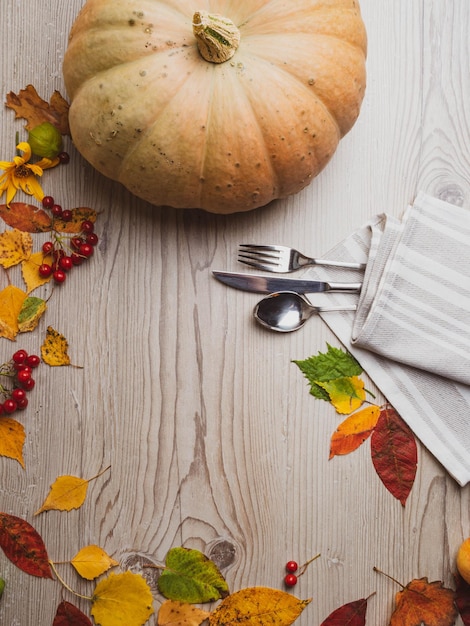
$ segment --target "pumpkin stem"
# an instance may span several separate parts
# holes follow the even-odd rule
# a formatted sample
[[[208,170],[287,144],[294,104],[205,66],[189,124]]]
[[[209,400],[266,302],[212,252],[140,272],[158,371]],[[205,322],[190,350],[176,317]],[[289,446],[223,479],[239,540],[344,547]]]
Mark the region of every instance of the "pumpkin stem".
[[[240,32],[233,22],[229,19],[217,14],[213,14],[203,11],[197,11],[193,17],[193,30],[201,56],[207,61],[215,63],[222,63],[230,59],[234,54],[240,43]]]

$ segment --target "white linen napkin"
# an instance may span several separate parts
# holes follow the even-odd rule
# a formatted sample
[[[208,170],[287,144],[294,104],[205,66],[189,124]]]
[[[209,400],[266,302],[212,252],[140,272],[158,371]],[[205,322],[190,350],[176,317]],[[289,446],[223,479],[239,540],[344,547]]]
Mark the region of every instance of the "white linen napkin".
[[[470,481],[470,211],[420,193],[401,221],[383,214],[376,217],[325,255],[329,258],[367,262],[357,313],[326,313],[321,316],[341,342],[357,359],[373,381],[421,441],[461,486]],[[315,268],[308,272],[321,279],[333,279],[327,268]],[[351,294],[328,294],[338,304],[351,303]],[[343,270],[334,276],[334,280],[357,280],[357,276]]]

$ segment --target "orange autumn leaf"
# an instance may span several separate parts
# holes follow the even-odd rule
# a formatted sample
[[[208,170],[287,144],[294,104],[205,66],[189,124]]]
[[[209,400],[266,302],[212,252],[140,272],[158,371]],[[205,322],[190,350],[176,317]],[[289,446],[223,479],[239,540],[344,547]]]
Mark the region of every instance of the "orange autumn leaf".
[[[14,229],[0,234],[0,264],[6,269],[12,267],[29,258],[32,251],[33,243],[31,235],[17,229]]]
[[[360,410],[347,417],[338,427],[331,437],[330,450],[330,459],[337,455],[345,455],[355,450],[369,437],[376,425],[380,415],[381,409],[375,405],[371,405]]]
[[[19,331],[18,317],[21,311],[24,302],[27,296],[25,292],[13,285],[9,285],[0,292],[0,337],[4,337],[13,341]]]
[[[330,401],[338,413],[343,414],[349,414],[358,409],[364,401],[366,396],[363,380],[356,375],[351,377],[342,377],[324,382],[315,381],[317,385],[324,389],[329,395]]]
[[[97,212],[93,209],[86,207],[71,208],[72,215],[71,219],[65,221],[59,218],[54,219],[54,228],[57,232],[69,234],[74,234],[82,232],[82,225],[83,221],[87,220],[95,223],[97,216]]]
[[[24,427],[17,421],[9,417],[0,417],[0,456],[4,456],[18,461],[23,468],[25,467],[23,456],[23,448],[26,436]]]
[[[33,205],[21,202],[11,202],[9,206],[5,204],[0,205],[0,218],[9,226],[25,232],[34,233],[49,232],[52,227],[52,222],[51,218],[44,210]]]
[[[23,279],[25,283],[28,294],[37,288],[47,283],[52,279],[52,275],[45,278],[40,276],[38,269],[42,263],[52,264],[53,259],[52,255],[47,255],[45,256],[43,252],[32,253],[28,260],[23,261],[21,266]]]
[[[199,626],[209,617],[210,613],[191,604],[173,600],[166,600],[161,606],[158,613],[157,626]]]
[[[90,545],[81,549],[71,560],[72,565],[81,577],[87,580],[92,580],[100,576],[112,567],[119,565],[117,561],[111,558],[103,549],[96,545]]]
[[[90,479],[84,479],[79,477],[67,475],[59,476],[51,486],[49,493],[41,507],[33,514],[36,515],[49,510],[69,511],[73,509],[77,509],[81,507],[85,501],[89,482],[96,479],[109,469],[109,467]]]
[[[120,574],[112,574],[98,583],[93,594],[91,613],[96,623],[100,626],[143,626],[153,612],[153,596],[147,583],[141,575],[127,571]]]
[[[264,626],[268,623],[277,626],[290,626],[299,616],[311,600],[301,600],[288,593],[278,589],[262,587],[251,587],[233,593],[226,597],[209,616],[209,626],[223,626],[227,624],[243,623],[252,626]]]
[[[427,578],[414,579],[401,591],[396,594],[396,607],[391,617],[390,626],[420,626],[424,624],[428,626],[453,626],[457,616],[457,612],[455,604],[455,592],[443,586],[442,582],[438,581],[429,583]]]
[[[39,96],[33,85],[29,84],[26,88],[21,90],[18,94],[11,92],[7,94],[6,101],[6,106],[14,110],[16,114],[16,118],[24,118],[27,122],[25,129],[30,130],[44,122],[48,122],[55,126],[63,136],[70,134],[68,118],[69,105],[57,90],[53,92],[49,104]]]
[[[45,339],[41,347],[41,353],[43,361],[50,366],[59,366],[70,365],[70,358],[67,353],[68,347],[68,343],[64,336],[57,331],[52,326],[48,326]]]

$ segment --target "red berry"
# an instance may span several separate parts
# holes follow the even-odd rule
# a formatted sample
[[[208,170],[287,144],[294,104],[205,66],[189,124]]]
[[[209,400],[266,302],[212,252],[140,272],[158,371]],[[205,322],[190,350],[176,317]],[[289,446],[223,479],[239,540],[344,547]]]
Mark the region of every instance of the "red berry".
[[[60,269],[58,269],[53,272],[53,278],[56,283],[63,283],[66,279],[66,273],[62,270]]]
[[[64,151],[58,154],[59,162],[62,164],[68,164],[70,160],[70,157],[68,153]]]
[[[79,254],[87,258],[93,255],[94,250],[92,245],[86,243],[82,243],[84,244],[81,244],[79,250]]]
[[[298,580],[296,575],[292,573],[291,574],[287,574],[284,579],[286,586],[292,587],[296,585]]]
[[[18,371],[16,376],[19,383],[23,383],[27,381],[31,378],[32,372],[31,368],[26,366],[22,369]]]
[[[30,391],[35,385],[35,381],[33,378],[29,378],[29,379],[25,381],[20,383],[22,389],[23,389],[26,391]]]
[[[51,208],[54,204],[54,200],[52,196],[44,196],[42,200],[42,203],[43,207],[47,208]]]
[[[83,243],[84,243],[84,240],[80,237],[76,236],[78,237],[72,237],[70,241],[71,241],[71,245],[74,249],[78,250]]]
[[[27,352],[24,350],[19,350],[14,353],[12,358],[14,363],[18,365],[19,365],[23,364],[26,360],[28,356]]]
[[[18,410],[22,410],[26,408],[28,404],[28,399],[29,398],[25,397],[23,399],[16,401],[17,405]]]
[[[72,220],[73,216],[73,214],[71,210],[67,209],[62,211],[61,219],[64,221],[68,222]]]
[[[61,270],[67,271],[69,271],[73,268],[73,263],[71,257],[67,256],[66,256],[59,258],[58,265]]]
[[[16,401],[17,403],[25,398],[26,398],[26,391],[22,388],[14,388],[12,391],[11,395],[12,399]]]
[[[298,565],[296,561],[291,560],[286,563],[286,571],[290,573],[293,573],[297,571],[298,569]]]
[[[98,244],[99,240],[98,236],[93,232],[94,233],[89,233],[86,237],[86,243],[90,245],[95,246]]]
[[[11,398],[9,398],[4,401],[3,406],[4,411],[9,414],[13,413],[17,408],[17,405],[16,401]]]
[[[73,252],[70,257],[74,266],[77,266],[81,264],[84,260],[84,258],[79,254],[75,252]]]
[[[52,269],[51,265],[47,264],[41,264],[38,269],[39,275],[43,278],[48,278],[52,273]]]
[[[42,252],[43,250],[44,254],[48,255],[52,253],[54,249],[54,245],[53,242],[49,241],[47,241],[43,244],[42,248]]]
[[[94,230],[94,223],[90,220],[84,220],[81,225],[81,228],[82,232],[87,233],[92,233]]]
[[[40,357],[37,355],[33,354],[28,356],[26,360],[26,364],[31,368],[35,368],[39,366],[40,362]]]
[[[53,257],[56,262],[61,258],[66,255],[65,251],[61,248],[59,249],[55,249],[53,253]]]
[[[51,208],[51,212],[54,217],[58,218],[62,217],[63,210],[61,206],[62,205],[54,204]]]

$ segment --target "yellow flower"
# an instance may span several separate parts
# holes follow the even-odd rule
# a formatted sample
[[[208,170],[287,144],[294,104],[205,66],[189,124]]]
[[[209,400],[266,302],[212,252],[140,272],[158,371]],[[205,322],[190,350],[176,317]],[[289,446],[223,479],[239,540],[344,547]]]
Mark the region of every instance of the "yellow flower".
[[[0,195],[7,191],[7,205],[8,207],[19,189],[41,201],[44,196],[44,193],[36,177],[42,176],[44,170],[56,166],[59,162],[58,158],[52,159],[44,158],[36,163],[29,163],[32,153],[29,143],[22,142],[17,145],[17,149],[23,153],[23,157],[15,156],[12,162],[4,161],[0,161],[0,170],[5,171],[0,177]]]

